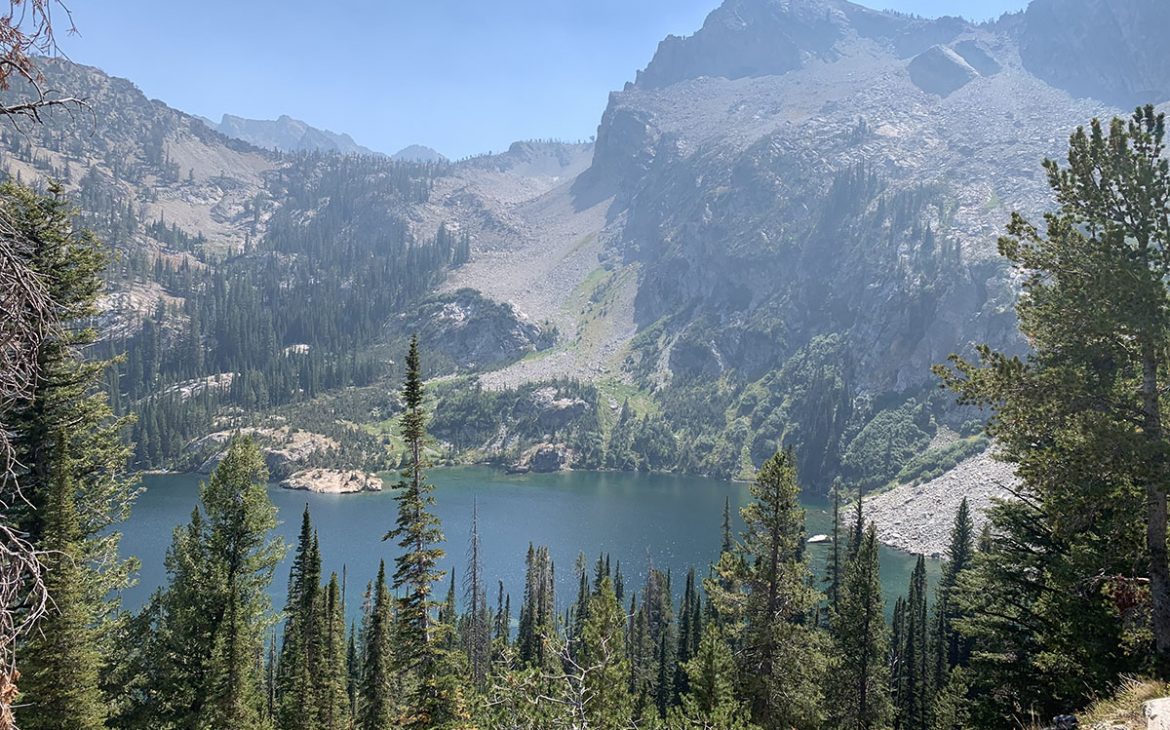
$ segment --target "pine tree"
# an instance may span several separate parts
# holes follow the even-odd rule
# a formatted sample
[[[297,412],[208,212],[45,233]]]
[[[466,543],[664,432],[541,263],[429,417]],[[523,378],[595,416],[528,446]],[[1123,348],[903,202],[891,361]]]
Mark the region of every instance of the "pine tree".
[[[682,696],[680,706],[670,711],[668,725],[673,730],[707,730],[713,728],[724,730],[750,730],[748,709],[738,699],[736,691],[736,667],[734,658],[717,625],[711,623],[704,628],[695,656],[682,665],[689,690]]]
[[[930,708],[933,701],[933,681],[934,674],[928,645],[929,623],[927,608],[927,582],[924,556],[919,556],[911,576],[909,590],[904,609],[903,643],[899,651],[899,684],[895,691],[896,709],[896,726],[901,730],[929,730],[931,723]]]
[[[437,546],[444,540],[439,521],[430,510],[435,504],[431,486],[426,480],[425,471],[427,464],[424,453],[426,439],[422,376],[417,337],[413,337],[406,360],[407,373],[402,393],[405,409],[401,417],[402,433],[408,449],[407,466],[403,472],[395,499],[398,505],[397,526],[383,538],[396,540],[402,552],[395,560],[394,591],[406,591],[399,600],[397,619],[399,631],[396,659],[403,670],[425,678],[433,671],[435,658],[432,634],[434,602],[431,598],[435,583],[445,576],[437,566],[445,552]]]
[[[91,233],[73,227],[73,213],[55,184],[43,195],[12,184],[0,185],[0,205],[11,234],[23,244],[18,249],[22,264],[42,280],[59,326],[47,329],[35,352],[39,376],[33,381],[31,396],[6,413],[5,428],[11,431],[16,479],[0,479],[0,504],[6,505],[5,523],[15,526],[43,554],[49,589],[63,591],[50,607],[49,620],[68,634],[29,641],[16,648],[25,677],[20,718],[25,726],[87,727],[106,713],[85,709],[98,692],[93,667],[112,653],[111,638],[120,629],[116,593],[129,583],[133,563],[118,557],[119,532],[112,527],[127,516],[134,496],[133,484],[123,476],[129,452],[121,442],[120,431],[126,424],[114,418],[101,385],[110,362],[82,357],[97,340],[97,333],[87,325],[97,313],[97,301],[104,288],[101,273],[107,259]],[[59,671],[80,683],[58,701],[48,696],[56,688],[40,683]],[[53,707],[37,713],[35,706]],[[19,483],[20,494],[9,493]]]
[[[371,589],[372,601],[364,626],[361,665],[361,675],[358,684],[356,719],[358,730],[389,730],[396,726],[396,703],[400,698],[395,696],[394,658],[392,650],[394,623],[392,612],[392,599],[386,584],[384,562],[380,562],[379,571]]]
[[[742,543],[748,559],[741,561],[739,571],[746,594],[742,599],[741,674],[754,721],[766,728],[813,727],[819,724],[822,661],[809,620],[817,599],[810,587],[811,578],[804,551],[804,511],[800,504],[794,456],[788,450],[776,454],[762,465],[750,489],[754,501],[741,511],[746,527]],[[736,614],[732,607],[719,606],[720,618]]]
[[[491,615],[487,603],[486,588],[484,583],[481,550],[478,526],[478,506],[474,502],[468,552],[468,568],[464,584],[466,612],[464,619],[463,649],[471,666],[471,674],[474,685],[483,688],[490,667],[492,634]]]
[[[1148,105],[1130,118],[1078,129],[1069,140],[1067,166],[1048,159],[1044,164],[1057,206],[1039,227],[1015,213],[998,250],[1022,276],[1024,292],[1016,306],[1020,328],[1032,351],[1023,360],[980,348],[978,365],[954,357],[952,369],[937,369],[964,403],[987,404],[995,410],[988,428],[1004,458],[1018,465],[1023,503],[989,510],[998,544],[976,570],[979,588],[964,592],[972,618],[968,633],[987,646],[971,679],[1003,709],[1014,704],[1048,710],[1077,704],[1112,683],[1117,673],[1142,669],[1170,676],[1170,560],[1167,547],[1167,485],[1170,481],[1170,443],[1165,436],[1163,396],[1170,328],[1167,281],[1170,276],[1170,223],[1164,213],[1170,204],[1170,165],[1165,156],[1165,118]],[[1142,648],[1106,595],[1111,589],[1127,590],[1140,579],[1148,584],[1148,617],[1140,631],[1148,641]],[[1093,576],[1118,576],[1110,589],[1083,590]]]
[[[626,678],[629,672],[624,650],[624,634],[625,616],[613,590],[612,582],[607,576],[590,600],[587,619],[582,630],[580,655],[577,664],[580,668],[581,684],[578,695],[583,698],[581,710],[584,722],[583,726],[603,730],[620,730],[629,726],[632,708],[629,694],[626,690]]]
[[[315,709],[317,716],[317,726],[323,730],[347,730],[350,725],[349,674],[344,603],[337,574],[333,573],[322,597],[323,609],[320,613],[320,662],[315,685]]]
[[[549,641],[556,635],[556,620],[554,568],[547,546],[535,547],[530,545],[528,549],[525,593],[520,613],[517,643],[520,659],[534,667],[544,668],[552,665],[556,658]]]
[[[840,545],[840,515],[841,497],[840,493],[841,485],[839,481],[834,481],[832,488],[833,511],[832,515],[833,525],[831,550],[829,555],[826,581],[827,585],[827,595],[830,612],[836,608],[839,594],[842,568]]]
[[[214,561],[215,576],[220,580],[220,619],[212,637],[212,651],[207,674],[208,690],[205,708],[201,711],[200,724],[207,727],[264,728],[265,706],[260,658],[263,654],[264,636],[272,617],[268,589],[273,572],[283,553],[283,545],[269,534],[276,527],[275,510],[267,495],[267,470],[258,448],[249,438],[237,438],[201,490],[201,499],[207,515],[206,530],[207,551]]]
[[[170,728],[265,730],[271,728],[263,665],[265,639],[272,621],[268,590],[273,572],[284,551],[284,545],[270,534],[275,525],[275,509],[268,498],[266,487],[267,472],[258,449],[249,438],[235,438],[208,481],[200,489],[201,506],[194,510],[189,524],[176,530],[165,562],[170,581],[139,616],[151,620],[143,670],[148,676],[148,691],[135,698],[136,704],[127,714],[143,718],[145,727]]]
[[[679,624],[675,671],[671,704],[678,704],[682,695],[689,691],[685,669],[685,665],[698,651],[699,638],[702,632],[701,621],[701,599],[697,590],[695,569],[691,567],[688,571],[685,583],[684,592],[679,611]]]
[[[833,648],[833,661],[829,677],[828,706],[832,727],[850,730],[874,730],[888,727],[892,714],[889,688],[887,656],[889,652],[888,637],[882,602],[876,529],[871,523],[856,555],[846,566],[836,607],[832,609],[830,619]]]
[[[29,730],[94,730],[105,727],[105,704],[98,683],[101,659],[96,646],[92,612],[84,594],[85,588],[77,513],[70,483],[58,484],[47,497],[42,547],[45,552],[45,584],[54,602],[53,609],[41,623],[37,634],[24,653],[31,658],[25,662],[22,705],[19,711],[20,726]]]
[[[284,610],[286,618],[276,680],[277,716],[281,730],[312,730],[318,726],[313,688],[316,683],[314,671],[320,660],[317,654],[321,617],[318,611],[321,607],[319,586],[321,569],[319,553],[308,507],[306,503],[297,547],[289,576],[288,595]]]
[[[933,640],[933,647],[936,654],[936,686],[942,687],[951,668],[968,666],[972,649],[971,641],[958,633],[956,625],[961,616],[954,597],[960,575],[971,566],[975,554],[974,527],[966,498],[963,498],[956,516],[947,553],[947,559],[940,579],[935,608],[935,634]]]

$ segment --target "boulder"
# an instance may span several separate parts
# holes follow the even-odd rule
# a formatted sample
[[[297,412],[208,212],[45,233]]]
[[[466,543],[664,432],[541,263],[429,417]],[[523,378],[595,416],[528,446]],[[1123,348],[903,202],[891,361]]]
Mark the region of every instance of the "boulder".
[[[908,66],[910,77],[914,84],[925,92],[945,97],[962,87],[980,75],[962,56],[946,46],[934,46],[911,60]]]
[[[1145,702],[1143,706],[1144,715],[1147,723],[1147,730],[1170,730],[1170,698],[1161,698]]]

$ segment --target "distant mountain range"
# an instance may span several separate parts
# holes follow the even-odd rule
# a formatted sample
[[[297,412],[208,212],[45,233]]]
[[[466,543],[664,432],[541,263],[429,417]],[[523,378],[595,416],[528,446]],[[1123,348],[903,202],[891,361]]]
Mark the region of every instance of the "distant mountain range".
[[[823,490],[835,477],[876,488],[896,478],[902,464],[921,456],[937,471],[967,451],[952,444],[979,416],[940,394],[929,367],[980,342],[1022,353],[1013,310],[1017,287],[994,244],[1013,210],[1038,218],[1052,203],[1040,161],[1063,156],[1069,132],[1090,119],[1128,113],[1138,103],[1170,103],[1170,48],[1155,37],[1170,24],[1170,5],[1160,0],[1034,0],[1028,10],[978,25],[954,17],[931,20],[871,10],[843,0],[726,0],[692,36],[666,38],[634,82],[610,96],[594,145],[520,142],[505,153],[436,166],[377,159],[347,136],[322,131],[290,118],[259,122],[230,117],[212,125],[145,98],[130,82],[60,60],[46,66],[52,84],[90,98],[100,124],[96,134],[63,116],[27,133],[3,135],[5,170],[26,180],[49,175],[64,179],[101,235],[142,263],[109,304],[124,337],[163,300],[180,320],[193,310],[147,265],[160,260],[195,271],[246,270],[251,275],[293,267],[271,296],[302,289],[317,302],[343,301],[348,309],[313,309],[327,323],[274,332],[273,351],[325,353],[336,324],[358,323],[372,337],[353,354],[388,359],[404,328],[426,328],[435,373],[472,377],[457,427],[435,433],[456,452],[503,460],[550,440],[579,465],[675,469],[726,476],[745,475],[779,446],[796,447],[805,482]],[[427,301],[409,296],[376,311],[358,285],[389,239],[427,277]],[[497,414],[507,411],[494,394],[516,388],[543,388],[539,403],[564,403],[563,420],[531,412],[522,434]],[[368,425],[386,414],[345,390],[307,416]],[[259,150],[359,152],[363,157],[277,155]],[[407,148],[399,156],[428,162],[441,159],[430,149]],[[211,330],[194,328],[211,348],[226,346]],[[273,397],[267,383],[249,398]],[[322,295],[322,281],[335,282],[338,291]]]
[[[317,128],[284,114],[275,120],[257,120],[224,114],[220,122],[216,123],[204,117],[197,117],[214,130],[233,138],[245,141],[260,148],[278,150],[284,152],[320,152],[344,154],[359,154],[380,155],[384,154],[356,143],[350,135]],[[392,159],[413,162],[438,162],[447,161],[444,156],[431,148],[420,145],[411,145],[390,156]]]

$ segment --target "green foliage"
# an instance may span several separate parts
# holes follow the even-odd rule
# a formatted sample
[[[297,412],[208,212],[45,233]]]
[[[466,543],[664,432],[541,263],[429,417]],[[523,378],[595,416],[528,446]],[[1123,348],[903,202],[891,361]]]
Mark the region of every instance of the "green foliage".
[[[1106,129],[1096,121],[1071,136],[1067,166],[1044,162],[1058,206],[1040,228],[1015,214],[998,248],[1022,275],[1025,293],[1017,307],[1021,330],[1034,349],[1024,360],[981,349],[978,365],[957,358],[940,373],[965,403],[993,407],[988,430],[1021,476],[1021,501],[992,508],[990,548],[979,555],[969,575],[959,577],[958,605],[967,615],[957,625],[975,644],[971,662],[976,721],[987,723],[1054,712],[1083,702],[1089,693],[1106,688],[1120,672],[1165,671],[1170,651],[1170,569],[1167,565],[1166,442],[1162,422],[1161,389],[1170,334],[1169,259],[1170,224],[1163,213],[1170,202],[1170,168],[1163,154],[1164,119],[1145,107],[1128,122],[1116,118]],[[1148,578],[1148,592],[1135,587]]]
[[[736,692],[736,667],[734,658],[717,625],[709,623],[703,630],[695,656],[682,665],[688,688],[678,707],[672,709],[668,717],[668,727],[672,730],[705,730],[709,728],[720,728],[724,730],[751,730],[748,711],[738,698]]]
[[[910,467],[911,460],[925,449],[930,440],[928,416],[923,408],[909,402],[896,409],[882,411],[876,414],[849,443],[844,451],[842,462],[844,476],[851,483],[866,491],[883,486],[902,471]]]
[[[397,714],[397,703],[402,699],[399,695],[401,684],[395,675],[394,636],[395,630],[392,599],[386,583],[384,562],[380,562],[378,574],[368,593],[363,621],[361,658],[356,696],[356,727],[360,730],[390,730],[396,726]]]
[[[44,530],[39,549],[44,551],[45,584],[54,604],[49,614],[39,625],[37,634],[21,651],[24,673],[18,718],[22,727],[32,730],[97,730],[105,726],[106,709],[99,685],[99,670],[102,659],[96,637],[93,607],[87,599],[78,514],[69,481],[54,486],[45,505]]]
[[[894,712],[889,691],[889,669],[888,664],[889,640],[881,594],[878,547],[876,530],[871,523],[854,556],[846,564],[838,598],[830,613],[832,648],[827,694],[827,708],[831,727],[854,730],[889,728]]]
[[[892,678],[897,727],[909,730],[929,730],[932,720],[931,710],[934,699],[934,666],[931,660],[929,638],[928,599],[925,559],[920,555],[911,577],[908,595],[904,604],[903,625],[897,642],[893,647],[893,663],[897,670]]]
[[[616,597],[611,580],[607,575],[589,600],[588,615],[582,631],[580,652],[576,662],[581,669],[580,694],[583,699],[581,712],[587,727],[594,727],[604,730],[620,730],[629,726],[632,708],[631,699],[626,687],[626,680],[629,674],[629,661],[625,655],[625,631],[626,617]]]
[[[823,661],[819,638],[809,621],[818,598],[810,586],[811,576],[804,552],[804,511],[799,502],[795,457],[783,450],[764,463],[750,489],[754,500],[741,511],[746,526],[738,556],[725,552],[715,570],[718,580],[709,580],[707,586],[712,604],[739,657],[741,692],[749,704],[753,721],[765,728],[813,728],[820,725]]]
[[[944,446],[923,452],[906,461],[893,480],[899,484],[915,484],[929,481],[951,470],[961,462],[985,451],[990,444],[989,439],[981,434],[962,438]]]
[[[406,467],[403,471],[395,499],[398,506],[396,527],[385,535],[384,540],[395,539],[402,552],[396,558],[393,588],[401,593],[398,604],[395,658],[398,670],[414,678],[416,713],[407,724],[424,726],[445,712],[439,705],[445,700],[435,692],[435,682],[439,675],[439,659],[438,643],[433,631],[433,585],[445,575],[436,566],[445,553],[439,546],[444,539],[438,518],[430,511],[434,504],[433,487],[427,482],[425,472],[428,465],[425,457],[426,425],[423,397],[423,385],[417,339],[412,339],[406,361],[407,372],[402,391],[404,405],[401,426],[408,453]]]
[[[190,728],[211,730],[223,727],[263,730],[270,728],[261,659],[267,630],[273,620],[268,592],[272,574],[283,553],[284,545],[270,534],[275,524],[275,510],[266,493],[267,471],[256,445],[245,437],[234,439],[226,456],[200,490],[201,507],[194,509],[189,525],[176,529],[166,560],[170,584],[156,595],[138,618],[144,635],[131,631],[126,640],[146,642],[142,653],[127,652],[143,664],[132,668],[131,676],[144,676],[143,690],[130,695],[118,726],[159,730]]]
[[[93,235],[72,225],[72,211],[55,185],[44,195],[7,183],[0,187],[0,203],[10,234],[22,244],[13,248],[26,267],[42,280],[60,326],[47,327],[35,353],[39,369],[30,398],[15,405],[4,421],[13,434],[16,479],[0,478],[3,500],[13,524],[41,552],[46,584],[53,598],[40,634],[16,647],[25,676],[20,721],[29,728],[100,728],[107,713],[98,689],[98,670],[111,652],[110,637],[118,628],[116,592],[129,584],[133,562],[119,558],[117,524],[127,516],[136,491],[124,474],[128,453],[120,443],[119,431],[127,424],[116,419],[99,387],[109,361],[83,359],[82,353],[96,342],[97,332],[87,325],[96,314],[105,254]]]

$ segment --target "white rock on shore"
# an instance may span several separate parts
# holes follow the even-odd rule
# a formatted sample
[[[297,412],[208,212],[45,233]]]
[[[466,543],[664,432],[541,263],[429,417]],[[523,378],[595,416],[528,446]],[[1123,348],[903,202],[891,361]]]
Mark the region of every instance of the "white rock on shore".
[[[353,470],[338,470],[314,468],[296,472],[280,482],[280,486],[285,489],[310,491],[315,493],[334,494],[346,494],[367,491],[380,491],[384,488],[382,481],[376,474]]]
[[[960,463],[952,470],[930,481],[916,485],[902,485],[865,499],[865,513],[868,520],[876,525],[879,539],[885,545],[915,554],[942,557],[947,549],[954,520],[962,499],[967,498],[977,535],[986,521],[985,512],[995,498],[1010,498],[1011,494],[1005,487],[1018,482],[1013,465],[995,459],[990,449]]]

